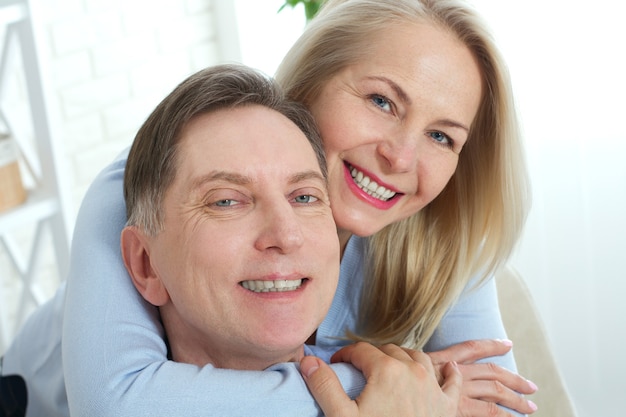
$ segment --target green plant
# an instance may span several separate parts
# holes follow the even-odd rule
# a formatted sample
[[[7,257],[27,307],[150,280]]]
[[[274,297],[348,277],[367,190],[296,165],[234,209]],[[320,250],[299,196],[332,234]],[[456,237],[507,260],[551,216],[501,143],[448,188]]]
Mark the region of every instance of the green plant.
[[[304,5],[305,13],[307,21],[310,21],[317,13],[319,9],[325,0],[286,0],[284,4],[279,8],[278,12],[282,11],[286,6],[291,6],[293,9],[297,4],[301,3]]]

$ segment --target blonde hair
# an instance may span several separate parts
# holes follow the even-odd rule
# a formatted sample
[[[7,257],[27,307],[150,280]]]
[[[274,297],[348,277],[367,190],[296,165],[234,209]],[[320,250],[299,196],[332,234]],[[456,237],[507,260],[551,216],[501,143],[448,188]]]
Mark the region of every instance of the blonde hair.
[[[376,343],[396,343],[421,348],[431,336],[447,310],[457,299],[471,278],[478,275],[483,280],[495,272],[509,257],[522,230],[528,210],[529,194],[520,133],[507,69],[485,25],[468,5],[457,0],[328,0],[317,17],[310,23],[283,60],[276,77],[290,97],[309,105],[315,101],[322,87],[334,74],[368,56],[368,46],[375,42],[376,34],[399,23],[434,24],[452,33],[472,51],[479,65],[483,79],[483,95],[465,147],[461,153],[456,171],[442,193],[424,209],[408,218],[390,225],[368,239],[368,274],[360,307],[361,320],[356,338]]]

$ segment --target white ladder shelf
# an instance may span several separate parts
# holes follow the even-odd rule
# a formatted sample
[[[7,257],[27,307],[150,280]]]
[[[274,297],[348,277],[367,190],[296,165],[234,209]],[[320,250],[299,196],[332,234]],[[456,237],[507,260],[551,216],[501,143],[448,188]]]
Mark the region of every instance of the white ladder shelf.
[[[44,251],[41,238],[46,227],[50,231],[55,260],[60,280],[64,279],[68,271],[71,229],[68,192],[59,162],[63,156],[59,149],[59,143],[53,136],[36,42],[30,7],[28,0],[0,0],[0,29],[4,34],[0,48],[0,120],[9,134],[23,150],[28,148],[24,138],[20,138],[18,124],[11,121],[1,99],[6,88],[15,78],[10,80],[13,58],[19,55],[19,61],[26,89],[33,139],[28,152],[22,152],[28,166],[39,168],[32,172],[35,185],[29,191],[27,201],[20,205],[0,213],[0,251],[5,250],[10,260],[10,265],[1,269],[13,267],[13,271],[0,271],[0,303],[3,299],[3,281],[9,276],[17,275],[22,287],[13,320],[9,320],[9,312],[0,304],[0,350],[7,345],[29,312],[28,306],[40,304],[43,300],[36,287],[35,278],[38,263]],[[32,225],[35,229],[30,248],[25,249],[16,243],[14,233]]]

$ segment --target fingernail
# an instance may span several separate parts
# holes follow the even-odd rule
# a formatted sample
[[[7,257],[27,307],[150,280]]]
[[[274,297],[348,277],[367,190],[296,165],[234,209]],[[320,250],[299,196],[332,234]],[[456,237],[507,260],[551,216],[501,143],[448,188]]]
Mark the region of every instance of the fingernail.
[[[536,384],[529,380],[527,380],[527,382],[533,391],[537,391],[538,390],[538,386]]]
[[[533,412],[537,411],[538,408],[536,404],[533,402],[529,400],[527,401],[529,406],[532,410]]]
[[[304,362],[301,363],[301,368],[306,368],[304,369],[303,369],[305,378],[308,378],[316,371],[319,369],[319,362],[315,359],[311,360],[307,360],[307,362],[311,364],[309,366],[305,366],[303,367]]]
[[[511,340],[507,339],[501,339],[500,342],[504,345],[510,347],[514,346],[513,345],[513,342]]]

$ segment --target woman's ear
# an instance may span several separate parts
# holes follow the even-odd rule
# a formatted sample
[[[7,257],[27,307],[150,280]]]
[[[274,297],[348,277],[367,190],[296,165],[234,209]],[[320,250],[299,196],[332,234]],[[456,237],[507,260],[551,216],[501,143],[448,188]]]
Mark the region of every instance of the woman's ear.
[[[168,291],[152,266],[150,256],[149,239],[135,226],[127,226],[122,230],[120,243],[123,260],[135,287],[145,300],[158,307],[164,305],[170,300]]]

